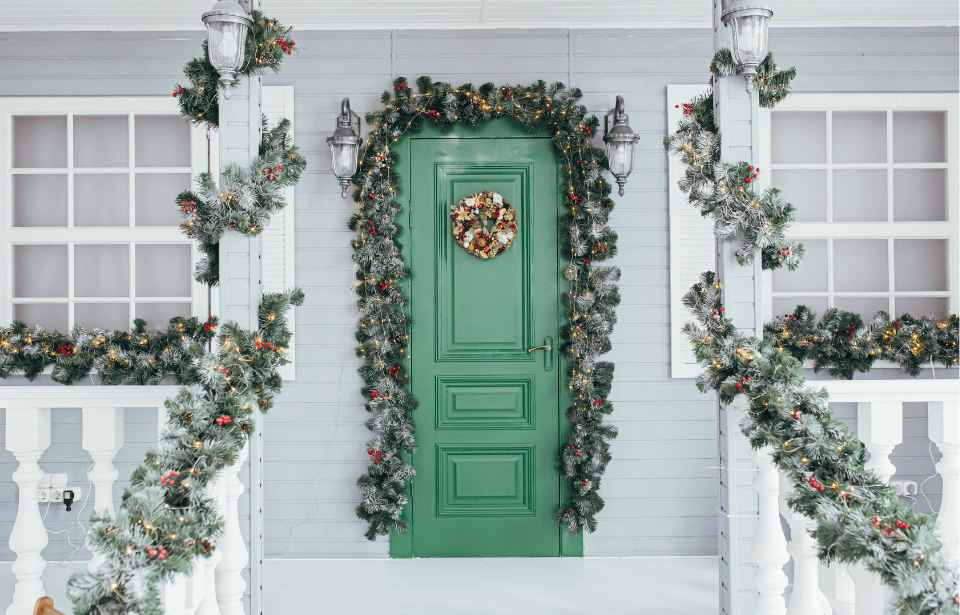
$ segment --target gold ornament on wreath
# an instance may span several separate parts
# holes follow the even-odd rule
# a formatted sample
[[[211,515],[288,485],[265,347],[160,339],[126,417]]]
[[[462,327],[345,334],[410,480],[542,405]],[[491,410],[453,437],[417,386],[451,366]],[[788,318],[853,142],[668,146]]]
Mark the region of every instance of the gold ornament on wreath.
[[[516,210],[499,194],[492,191],[486,191],[463,198],[457,205],[452,206],[453,234],[457,242],[469,253],[481,259],[490,259],[506,251],[512,244],[518,233]]]

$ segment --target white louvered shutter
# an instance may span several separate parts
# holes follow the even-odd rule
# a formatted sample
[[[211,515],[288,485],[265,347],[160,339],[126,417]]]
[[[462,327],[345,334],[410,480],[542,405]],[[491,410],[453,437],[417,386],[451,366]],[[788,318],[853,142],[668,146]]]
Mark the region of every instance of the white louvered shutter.
[[[273,214],[269,224],[262,234],[262,285],[264,293],[280,292],[294,286],[294,187],[285,188],[284,196],[287,206]],[[289,119],[291,123],[290,137],[294,137],[294,86],[262,86],[261,105],[270,127],[274,126],[283,118]],[[286,352],[290,363],[282,368],[281,375],[284,380],[295,380],[295,360],[296,338],[295,333]],[[287,315],[289,328],[295,332],[295,310],[291,309]]]
[[[669,185],[670,292],[671,310],[670,335],[671,345],[671,378],[694,378],[700,370],[690,343],[680,328],[693,317],[682,303],[682,297],[698,279],[702,272],[715,270],[715,246],[712,219],[701,217],[699,210],[689,204],[686,195],[679,190],[677,183],[683,175],[682,165],[676,156],[670,156],[668,165]],[[682,104],[707,91],[708,85],[667,85],[667,109],[668,131],[673,132],[682,117]]]

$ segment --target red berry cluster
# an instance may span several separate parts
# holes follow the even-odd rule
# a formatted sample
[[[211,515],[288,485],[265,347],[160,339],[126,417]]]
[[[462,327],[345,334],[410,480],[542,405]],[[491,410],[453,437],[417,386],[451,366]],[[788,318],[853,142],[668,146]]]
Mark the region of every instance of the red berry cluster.
[[[222,365],[220,365],[219,368],[221,372],[225,375],[229,375],[228,371],[226,367]]]
[[[684,103],[683,106],[684,109],[683,112],[684,115],[691,115],[692,109],[692,105],[688,103]],[[680,105],[675,105],[675,108],[680,108]]]
[[[849,325],[844,332],[845,335],[847,340],[851,340],[857,328],[853,325]]]
[[[278,163],[277,165],[269,167],[263,168],[263,174],[267,176],[268,179],[273,180],[281,174],[283,170],[283,165]]]
[[[581,204],[581,198],[577,196],[572,194],[568,196],[571,202],[577,205]]]
[[[380,393],[379,390],[375,390],[371,391],[370,395],[372,399],[376,399],[380,397]]]
[[[196,205],[197,205],[195,201],[191,200],[192,201],[181,201],[181,211],[196,214]]]
[[[573,446],[575,445],[570,445],[566,447],[566,448],[573,451],[574,456],[582,456],[583,452],[582,454],[581,446],[579,445]]]
[[[786,247],[780,250],[781,255],[786,256],[791,256],[792,254],[792,248],[789,246]]]
[[[398,377],[401,371],[401,367],[399,366],[394,366],[396,367],[392,367],[388,370],[388,374],[393,377]]]
[[[593,400],[592,405],[595,407],[603,405],[606,401],[605,399],[597,398]]]
[[[278,352],[276,348],[270,343],[261,340],[261,341],[256,342],[256,348],[259,350],[265,348],[267,348],[272,351]]]
[[[221,426],[229,424],[232,422],[232,418],[228,414],[224,414],[216,419],[217,424]]]
[[[892,323],[892,325],[895,329],[899,330],[901,327],[900,323],[897,321],[896,321]]]
[[[546,106],[549,111],[551,108],[551,104],[549,103],[548,102]]]
[[[759,168],[755,169],[752,165],[748,167],[748,176],[743,179],[747,183],[751,183],[752,181],[749,171],[752,171],[752,178],[758,178]]]
[[[816,489],[817,489],[822,492],[824,491],[824,488],[822,484],[817,481],[816,480],[813,476],[811,476],[808,481],[811,486]]]
[[[385,290],[391,285],[392,281],[387,280],[389,281],[383,282],[384,281],[378,282],[378,286],[379,286],[381,290]]]
[[[591,482],[589,480],[585,480],[582,484],[582,485],[584,488],[588,488],[591,486]]]
[[[378,234],[371,220],[368,219],[365,224],[368,232],[370,235],[377,236]]]
[[[601,242],[597,244],[597,245],[593,250],[594,253],[602,253],[609,252],[609,248],[605,242]]]
[[[504,91],[506,92],[502,92],[502,96],[505,98],[510,98],[512,94],[513,93],[509,90]]]
[[[296,45],[295,41],[287,41],[280,39],[273,42],[276,45],[280,45],[284,52],[285,52],[289,55],[292,54],[292,48]]]
[[[433,117],[439,117],[440,113],[438,111],[434,110],[426,110],[426,115]]]
[[[186,91],[182,88],[178,88],[175,92],[172,93],[173,97],[177,97],[177,96],[182,94]]]
[[[172,470],[165,475],[161,478],[162,486],[166,487],[167,486],[172,485],[176,483],[176,478],[180,476],[180,472]]]
[[[798,420],[802,419],[803,413],[798,409],[793,413],[793,417]]]
[[[591,131],[589,127],[585,125],[580,125],[579,127],[581,131],[582,131],[584,135],[590,135]]]
[[[374,464],[380,464],[386,456],[385,454],[378,450],[367,450],[368,454],[374,459]]]
[[[715,320],[720,320],[723,316],[722,311],[723,313],[724,309],[722,306],[719,310],[714,310],[712,314],[712,318]]]
[[[213,316],[209,317],[207,322],[203,325],[203,330],[206,331],[214,331],[216,328],[216,323],[213,322]]]
[[[382,167],[386,166],[387,157],[386,152],[382,154],[377,154],[374,156],[374,160],[377,164],[378,167]]]
[[[889,536],[897,533],[895,529],[890,529],[889,525],[883,523],[880,517],[875,516],[873,522],[874,526],[879,528],[879,531],[886,536]],[[894,522],[895,527],[901,529],[909,529],[911,525],[896,519]]]
[[[737,383],[736,382],[736,387],[741,393],[744,389],[744,386],[748,386],[748,384],[751,380],[751,378],[746,377],[742,377],[741,381]]]
[[[785,313],[784,318],[791,319],[795,321],[798,319],[793,315],[791,314],[786,314]]]
[[[156,558],[162,560],[166,559],[168,555],[167,550],[161,545],[158,550],[151,546],[148,546],[146,550],[150,559]]]
[[[58,345],[57,348],[59,354],[63,354],[67,355],[72,354],[75,350],[74,346],[68,344],[66,345]]]
[[[396,90],[399,92],[410,89],[404,81],[397,86]]]
[[[582,259],[582,263],[586,266],[589,266],[590,264],[590,260],[588,259]]]

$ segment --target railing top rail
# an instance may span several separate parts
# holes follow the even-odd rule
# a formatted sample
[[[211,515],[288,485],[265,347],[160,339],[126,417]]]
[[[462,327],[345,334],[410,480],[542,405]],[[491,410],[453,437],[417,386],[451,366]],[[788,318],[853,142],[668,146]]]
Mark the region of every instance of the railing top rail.
[[[142,386],[128,385],[108,386],[104,385],[90,386],[66,386],[58,385],[16,386],[0,386],[0,408],[12,409],[25,407],[70,408],[95,406],[116,407],[160,407],[164,400],[175,395],[178,389],[177,385],[148,385]]]
[[[960,379],[954,377],[950,378],[915,380],[808,380],[807,384],[815,388],[820,387],[826,388],[832,402],[871,402],[878,401],[913,402],[956,401],[960,395]]]

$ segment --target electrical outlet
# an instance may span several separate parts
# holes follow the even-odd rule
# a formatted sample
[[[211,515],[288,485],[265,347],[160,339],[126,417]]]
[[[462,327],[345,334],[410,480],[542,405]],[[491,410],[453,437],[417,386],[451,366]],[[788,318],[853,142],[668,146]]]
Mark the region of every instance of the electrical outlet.
[[[50,501],[50,490],[41,488],[42,489],[38,489],[38,502],[42,503]]]
[[[918,492],[918,486],[916,481],[911,481],[891,481],[889,485],[895,487],[897,495],[903,497],[915,497]]]
[[[58,488],[51,490],[51,496],[50,501],[55,502],[53,503],[58,503],[63,501],[63,489]]]

